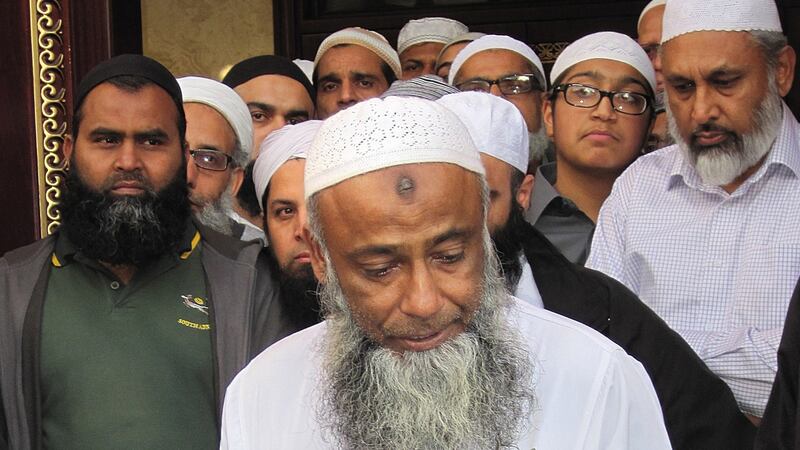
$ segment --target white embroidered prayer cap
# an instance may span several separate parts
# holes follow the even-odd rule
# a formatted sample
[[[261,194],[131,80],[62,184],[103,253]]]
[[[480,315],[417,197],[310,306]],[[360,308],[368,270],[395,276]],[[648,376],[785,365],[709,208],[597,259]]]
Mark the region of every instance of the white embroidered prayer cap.
[[[399,32],[397,44],[397,51],[400,55],[407,49],[414,45],[431,42],[436,43],[446,44],[456,37],[469,31],[467,26],[460,22],[452,19],[440,17],[428,17],[424,18],[411,20],[404,25]]]
[[[248,107],[237,93],[229,87],[217,81],[202,77],[190,76],[177,79],[181,89],[184,103],[199,103],[207,105],[221,114],[229,124],[233,130],[244,154],[249,155],[253,146],[252,119]],[[235,160],[237,164],[246,164],[246,161]]]
[[[314,62],[309,60],[301,59],[294,59],[292,62],[300,68],[313,85],[313,80]]]
[[[458,53],[451,66],[448,81],[452,85],[462,65],[471,57],[480,52],[488,50],[506,50],[511,51],[520,55],[532,63],[538,72],[535,74],[542,88],[546,88],[546,84],[544,76],[544,68],[539,58],[533,50],[526,44],[509,36],[501,35],[486,35],[473,41]]]
[[[517,108],[510,102],[500,97],[481,92],[460,92],[443,96],[437,102],[452,111],[466,126],[469,133],[479,152],[486,154],[509,164],[524,173],[527,171],[529,155],[529,136],[525,120]]]
[[[666,7],[663,21],[662,44],[678,36],[688,33],[700,31],[769,31],[782,32],[779,14],[774,0],[668,0]]]
[[[305,195],[306,199],[318,192],[348,179],[374,171],[390,167],[408,164],[441,162],[454,164],[481,175],[485,174],[478,152],[464,124],[448,109],[432,101],[410,97],[388,97],[384,99],[376,98],[361,102],[326,119],[307,153],[305,173]]]
[[[637,30],[641,24],[642,20],[646,14],[656,7],[663,6],[666,4],[666,0],[651,0],[645,7],[640,14],[637,23]]]
[[[624,63],[632,67],[646,79],[653,92],[656,92],[656,79],[654,70],[647,55],[638,43],[626,35],[614,32],[600,32],[585,36],[575,41],[563,50],[554,64],[550,74],[550,79],[553,86],[558,78],[569,69],[580,62],[595,59],[603,59],[616,61]]]
[[[384,36],[376,32],[358,27],[349,27],[336,32],[327,37],[320,45],[317,51],[314,61],[315,66],[317,65],[324,54],[332,47],[345,44],[361,46],[373,52],[389,65],[397,78],[401,78],[402,70],[398,54],[391,46]]]
[[[292,159],[305,159],[308,150],[315,136],[322,124],[322,120],[310,120],[293,125],[287,125],[269,134],[263,141],[261,145],[259,155],[254,165],[253,172],[253,179],[259,204],[264,210],[263,197],[273,176],[283,164]]]

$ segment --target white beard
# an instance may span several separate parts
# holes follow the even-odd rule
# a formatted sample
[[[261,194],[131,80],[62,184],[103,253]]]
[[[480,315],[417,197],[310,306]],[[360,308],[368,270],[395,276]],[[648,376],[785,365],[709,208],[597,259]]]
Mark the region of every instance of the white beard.
[[[226,235],[232,235],[232,221],[227,214],[233,209],[233,204],[232,189],[230,185],[215,202],[206,203],[202,210],[194,214],[194,217],[202,224],[209,228]]]
[[[758,163],[770,150],[780,129],[782,121],[782,101],[774,86],[770,86],[769,92],[754,113],[754,126],[752,132],[741,135],[730,135],[726,141],[716,146],[700,147],[686,142],[680,133],[676,122],[671,112],[667,110],[670,133],[674,138],[686,159],[692,164],[705,185],[722,186],[729,184],[746,171]]]
[[[466,448],[503,448],[513,446],[522,427],[530,416],[534,402],[531,362],[518,332],[509,325],[506,318],[509,298],[498,272],[494,253],[489,250],[493,262],[486,265],[479,310],[464,332],[436,348],[423,352],[406,352],[400,355],[369,340],[352,317],[334,272],[330,269],[319,297],[328,313],[328,333],[325,340],[324,380],[321,389],[324,401],[317,412],[318,419],[342,448],[421,449]]]
[[[534,161],[542,162],[546,155],[547,150],[551,144],[551,142],[546,133],[546,129],[543,123],[538,132],[529,132],[529,161]]]

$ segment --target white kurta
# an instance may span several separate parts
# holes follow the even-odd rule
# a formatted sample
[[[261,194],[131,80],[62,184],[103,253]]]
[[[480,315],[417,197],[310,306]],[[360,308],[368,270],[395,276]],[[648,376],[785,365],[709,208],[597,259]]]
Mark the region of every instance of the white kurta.
[[[517,445],[520,450],[539,449],[665,449],[670,447],[659,403],[652,385],[642,366],[615,344],[584,325],[515,299],[510,316],[527,342],[536,373],[534,383],[536,406]],[[333,447],[316,420],[319,403],[320,345],[326,334],[326,324],[322,323],[288,337],[264,351],[239,374],[228,388],[225,400],[222,428],[222,449],[324,449]]]

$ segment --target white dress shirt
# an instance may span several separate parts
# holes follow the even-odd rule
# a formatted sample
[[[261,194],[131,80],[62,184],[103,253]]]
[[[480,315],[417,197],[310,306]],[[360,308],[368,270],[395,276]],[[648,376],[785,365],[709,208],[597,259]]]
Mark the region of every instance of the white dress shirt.
[[[763,165],[730,195],[718,186],[706,186],[676,145],[641,157],[618,178],[600,213],[587,266],[602,271],[625,284],[673,328],[681,334],[711,369],[729,385],[743,411],[758,416],[762,416],[777,368],[776,353],[790,297],[800,272],[800,126],[785,104],[781,129]]]
[[[543,308],[543,301],[533,276],[532,269],[524,254],[521,254],[520,259],[523,270],[514,292],[514,296],[538,308]]]
[[[535,408],[517,445],[518,449],[666,449],[670,446],[658,400],[648,376],[641,365],[615,344],[584,325],[515,299],[508,318],[521,332],[534,365],[535,377],[532,387],[536,397]],[[320,427],[316,419],[322,405],[319,394],[321,375],[321,344],[327,335],[325,322],[285,338],[262,352],[237,376],[227,390],[223,414],[221,449],[318,449],[333,448],[330,437]]]

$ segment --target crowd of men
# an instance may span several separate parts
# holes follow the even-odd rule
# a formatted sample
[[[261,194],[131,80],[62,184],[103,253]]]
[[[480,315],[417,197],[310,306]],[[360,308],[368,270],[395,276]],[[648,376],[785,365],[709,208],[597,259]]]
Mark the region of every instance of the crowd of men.
[[[797,414],[800,358],[800,125],[782,99],[792,87],[797,56],[786,40],[774,0],[652,0],[638,18],[638,40],[607,30],[580,37],[563,50],[548,74],[532,47],[510,36],[482,34],[453,19],[430,17],[407,22],[395,47],[375,31],[352,26],[324,39],[312,63],[264,54],[235,64],[221,81],[196,76],[176,77],[158,62],[140,55],[121,55],[97,65],[77,86],[71,131],[62,147],[67,164],[61,226],[53,236],[3,255],[0,264],[0,449],[78,448],[661,449],[800,448],[800,418]]]

